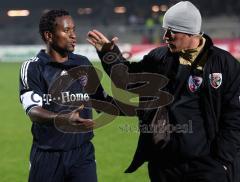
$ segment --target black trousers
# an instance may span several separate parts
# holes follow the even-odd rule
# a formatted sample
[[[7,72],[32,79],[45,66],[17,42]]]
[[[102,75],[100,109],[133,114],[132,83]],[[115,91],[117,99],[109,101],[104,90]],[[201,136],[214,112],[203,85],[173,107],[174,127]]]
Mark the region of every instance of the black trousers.
[[[30,156],[30,160],[31,166],[30,167],[29,182],[97,182],[96,166],[94,152],[93,143],[89,142],[84,144],[80,147],[69,151],[49,151],[43,150],[33,146],[31,152]]]
[[[170,166],[166,167],[161,166],[161,162],[151,161],[149,161],[148,166],[149,175],[151,182],[228,182],[227,172],[219,162],[207,156],[208,157],[203,157],[184,163],[179,164],[169,167]]]

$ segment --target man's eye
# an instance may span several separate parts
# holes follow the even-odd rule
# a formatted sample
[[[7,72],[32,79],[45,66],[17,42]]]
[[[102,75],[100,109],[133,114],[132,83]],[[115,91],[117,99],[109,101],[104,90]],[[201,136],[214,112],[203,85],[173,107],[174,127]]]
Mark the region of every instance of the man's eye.
[[[178,32],[171,30],[172,35],[173,34],[176,34]]]

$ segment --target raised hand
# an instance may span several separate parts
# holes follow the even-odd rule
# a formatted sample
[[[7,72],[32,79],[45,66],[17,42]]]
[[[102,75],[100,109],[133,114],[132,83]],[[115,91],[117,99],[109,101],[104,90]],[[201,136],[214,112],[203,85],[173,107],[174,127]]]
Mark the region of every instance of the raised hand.
[[[100,32],[96,30],[92,30],[88,32],[87,37],[88,35],[87,41],[97,49],[97,51],[109,51],[113,49],[114,45],[118,39],[117,37],[114,37],[111,41],[104,35]]]

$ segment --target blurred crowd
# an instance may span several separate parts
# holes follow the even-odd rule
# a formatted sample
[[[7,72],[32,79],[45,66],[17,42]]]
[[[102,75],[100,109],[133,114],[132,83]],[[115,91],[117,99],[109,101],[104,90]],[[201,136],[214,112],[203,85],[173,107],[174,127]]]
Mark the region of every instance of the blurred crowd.
[[[59,8],[62,7],[70,11],[76,22],[79,31],[80,43],[84,43],[85,39],[83,36],[89,29],[96,28],[106,32],[108,36],[118,35],[123,42],[138,43],[160,43],[163,31],[161,27],[163,15],[166,9],[179,0],[136,0],[128,1],[118,0],[114,1],[110,0],[102,0],[101,3],[96,0],[91,1],[81,0],[81,3],[71,0],[67,4],[60,0],[58,0],[48,1],[48,7],[56,8],[56,2]],[[218,0],[202,0],[204,1],[191,0],[201,10],[203,18],[203,25],[205,30],[209,31],[212,36],[227,38],[231,37],[235,38],[240,36],[240,26],[240,1],[228,0],[222,0],[220,4]],[[2,15],[0,24],[1,28],[0,37],[1,41],[0,44],[38,44],[43,42],[38,37],[38,23],[40,15],[47,9],[52,9],[44,7],[39,1],[34,4],[29,4],[25,7],[29,7],[30,11],[30,17],[18,17],[12,18]],[[92,10],[85,14],[79,14],[79,8],[89,8]],[[116,13],[116,7],[123,7],[122,13]],[[19,5],[24,4],[24,0],[21,2],[16,1],[15,8]],[[5,37],[11,37],[7,41]],[[44,0],[40,2],[47,2],[47,0]],[[3,13],[7,11],[1,11],[0,13]],[[157,8],[163,6],[165,8]],[[3,5],[4,8],[6,2]]]

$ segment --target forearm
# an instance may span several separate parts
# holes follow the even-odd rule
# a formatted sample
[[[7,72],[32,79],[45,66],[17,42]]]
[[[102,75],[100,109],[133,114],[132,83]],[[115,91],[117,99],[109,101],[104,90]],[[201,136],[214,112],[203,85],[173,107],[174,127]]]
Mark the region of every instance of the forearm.
[[[224,163],[230,163],[234,161],[236,156],[239,151],[240,153],[240,132],[235,130],[229,130],[227,131],[221,131],[219,132],[219,136],[217,137],[216,154],[218,159]]]
[[[38,124],[46,124],[44,125],[53,124],[54,122],[55,127],[64,132],[77,132],[75,131],[82,132],[91,131],[94,127],[95,126],[95,122],[91,119],[86,119],[82,118],[79,116],[79,112],[83,109],[83,106],[81,106],[71,112],[62,114],[59,114],[52,112],[46,110],[41,107],[35,107],[31,109],[28,113],[29,116],[32,121]]]
[[[127,61],[123,58],[121,53],[118,47],[115,45],[113,49],[108,51],[99,51],[97,52],[100,59],[103,67],[107,74],[110,75],[112,67],[117,64],[122,63]]]
[[[235,160],[236,156],[240,151],[240,104],[239,100],[240,90],[239,86],[240,84],[240,78],[238,74],[238,79],[234,79],[233,82],[229,81],[230,84],[231,82],[231,86],[227,94],[224,95],[223,99],[223,103],[227,103],[225,105],[224,111],[223,109],[221,115],[221,120],[219,124],[219,130],[217,138],[218,139],[217,144],[217,153],[219,157],[223,160],[230,162],[232,162]],[[233,78],[237,78],[234,75]],[[239,74],[239,69],[238,72]]]
[[[49,124],[54,122],[54,120],[58,114],[54,113],[42,108],[43,107],[38,106],[37,107],[33,107],[28,113],[29,118],[30,116],[31,121],[39,124]]]
[[[218,132],[216,137],[216,141],[215,150],[217,158],[224,163],[230,163],[234,161],[238,152],[240,152],[240,136],[239,111],[238,107],[231,107],[235,105],[234,104],[232,105],[228,105],[230,106],[224,110],[226,111],[222,113],[222,119],[219,124],[219,127]],[[233,100],[228,103],[230,103],[235,102],[235,98]]]

